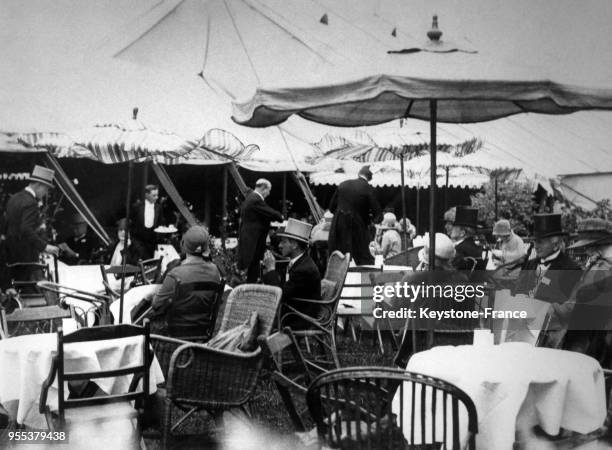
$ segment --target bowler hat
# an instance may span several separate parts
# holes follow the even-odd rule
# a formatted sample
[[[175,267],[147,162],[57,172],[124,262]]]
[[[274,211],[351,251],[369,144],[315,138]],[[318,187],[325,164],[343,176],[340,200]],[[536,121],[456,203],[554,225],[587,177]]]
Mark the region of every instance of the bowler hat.
[[[478,222],[478,209],[469,207],[461,206],[456,207],[456,212],[455,219],[453,225],[469,227],[476,228],[478,227],[477,220]]]
[[[277,236],[284,237],[296,240],[301,242],[308,243],[309,239],[311,233],[312,225],[306,222],[305,222],[290,218],[288,221],[284,231],[277,233]]]
[[[366,166],[362,166],[358,173],[358,175],[363,176],[369,181],[371,181],[373,176],[369,165],[364,165]]]
[[[589,218],[582,221],[578,225],[578,241],[567,248],[571,249],[597,244],[603,245],[612,242],[612,222],[610,221],[599,218]]]
[[[35,165],[31,174],[28,179],[29,181],[38,182],[46,185],[53,188],[54,171],[43,166]]]
[[[543,214],[534,214],[534,238],[538,239],[555,236],[563,236],[569,233],[564,232],[562,228],[561,214],[543,213]]]

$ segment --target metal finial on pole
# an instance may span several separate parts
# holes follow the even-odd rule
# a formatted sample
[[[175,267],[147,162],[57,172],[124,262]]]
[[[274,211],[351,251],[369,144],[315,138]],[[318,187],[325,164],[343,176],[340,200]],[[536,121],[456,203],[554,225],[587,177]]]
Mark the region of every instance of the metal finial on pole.
[[[138,116],[139,109],[138,107],[134,107],[133,110],[133,120],[136,120],[137,118],[137,114]]]
[[[432,27],[427,33],[428,38],[432,41],[439,41],[443,33],[442,32],[438,27],[438,16],[434,14],[432,22]]]

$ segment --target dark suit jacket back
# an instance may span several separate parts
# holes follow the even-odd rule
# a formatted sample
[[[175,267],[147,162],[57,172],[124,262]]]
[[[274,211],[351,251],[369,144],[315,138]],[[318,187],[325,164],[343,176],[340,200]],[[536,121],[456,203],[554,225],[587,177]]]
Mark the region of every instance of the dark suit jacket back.
[[[24,190],[12,195],[7,204],[6,216],[7,226],[7,238],[8,262],[38,262],[40,253],[44,250],[47,244],[40,231],[41,218],[37,200],[28,192]]]
[[[365,179],[361,178],[346,180],[339,185],[336,192],[332,198],[329,209],[335,214],[339,211],[349,211],[361,219],[362,223],[366,226],[371,222],[369,216],[371,212],[375,221],[380,217],[381,213],[380,206],[375,198],[373,189]]]

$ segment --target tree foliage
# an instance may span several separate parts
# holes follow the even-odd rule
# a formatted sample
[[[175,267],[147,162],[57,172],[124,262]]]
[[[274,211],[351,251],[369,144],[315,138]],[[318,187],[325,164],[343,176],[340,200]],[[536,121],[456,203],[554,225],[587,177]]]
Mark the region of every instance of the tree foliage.
[[[535,209],[535,205],[532,190],[528,184],[515,181],[500,181],[498,184],[497,194],[498,200],[498,219],[506,219],[510,221],[511,225],[516,233],[522,235],[528,235],[533,221],[533,216]],[[479,219],[485,222],[487,225],[492,226],[495,221],[495,182],[492,180],[483,186],[483,191],[471,196],[472,206],[479,209]]]

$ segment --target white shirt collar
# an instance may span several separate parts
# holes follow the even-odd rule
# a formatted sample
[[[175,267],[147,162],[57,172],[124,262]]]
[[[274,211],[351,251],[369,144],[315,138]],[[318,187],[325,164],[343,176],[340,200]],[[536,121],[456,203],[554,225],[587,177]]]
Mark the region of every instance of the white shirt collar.
[[[265,200],[265,199],[261,193],[259,191],[255,190],[254,191],[264,202]]]
[[[541,258],[540,263],[541,264],[549,264],[552,260],[556,259],[559,255],[561,250],[557,250],[557,251],[545,258]]]
[[[291,259],[289,263],[289,267],[292,267],[298,259],[302,257],[304,255],[304,251],[297,256],[296,257]]]
[[[37,199],[36,193],[35,193],[33,189],[30,188],[30,186],[26,186],[25,189],[25,191],[29,193],[36,199]]]

